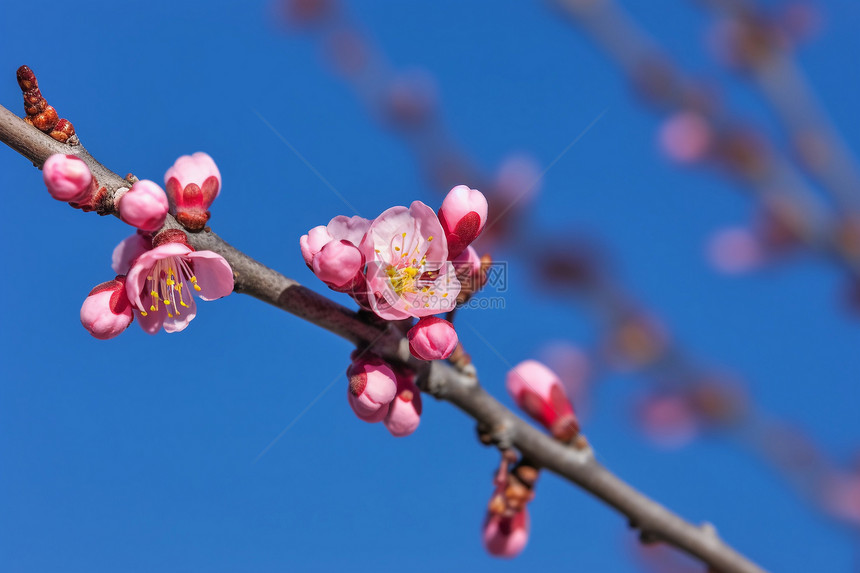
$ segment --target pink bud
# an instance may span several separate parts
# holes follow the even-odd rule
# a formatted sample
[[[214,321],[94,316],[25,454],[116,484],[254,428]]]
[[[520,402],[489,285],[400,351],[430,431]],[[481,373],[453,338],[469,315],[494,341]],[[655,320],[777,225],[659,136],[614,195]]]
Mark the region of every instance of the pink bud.
[[[81,308],[80,316],[82,325],[97,339],[104,340],[118,336],[130,325],[133,320],[132,308],[125,293],[125,276],[120,275],[113,280],[101,284],[92,289]]]
[[[533,360],[527,360],[522,362],[508,373],[506,384],[508,391],[519,407],[549,430],[557,440],[568,441],[579,432],[579,425],[570,403],[566,395],[562,384],[557,375],[542,364]]]
[[[384,420],[384,425],[394,437],[404,437],[413,433],[419,425],[422,408],[421,396],[420,391],[414,383],[414,375],[411,373],[395,370],[397,386],[397,395],[391,403],[388,413]]]
[[[176,217],[178,221],[190,230],[197,231],[202,230],[210,216],[209,208],[220,192],[221,180],[221,175],[214,161],[207,153],[198,152],[191,155],[181,156],[165,174],[165,186],[170,204],[171,211]]]
[[[453,187],[444,200],[438,215],[448,241],[448,256],[450,260],[457,256],[472,242],[479,236],[485,225],[487,220],[488,207],[487,200],[481,192],[464,185]]]
[[[424,360],[434,360],[448,358],[458,345],[458,336],[452,324],[446,320],[433,316],[428,316],[420,319],[417,324],[410,329],[407,334],[411,354],[417,358]]]
[[[57,200],[71,202],[82,199],[88,192],[93,179],[90,170],[85,162],[73,155],[54,154],[47,159],[43,166],[43,178],[50,194]]]
[[[144,231],[156,231],[163,227],[168,210],[168,199],[163,189],[155,182],[148,180],[143,180],[135,182],[132,187],[120,197],[117,203],[121,219],[127,223]]]
[[[313,259],[321,250],[325,245],[332,241],[332,238],[328,231],[326,226],[321,225],[314,228],[300,238],[300,246],[303,257],[308,267],[313,269]]]
[[[312,269],[316,276],[331,287],[335,289],[350,288],[364,266],[364,257],[356,246],[345,240],[332,241],[325,245],[313,259]]]
[[[486,550],[492,555],[505,558],[513,558],[520,554],[527,544],[529,535],[529,518],[527,510],[523,509],[511,517],[488,513],[483,526],[483,540]]]
[[[464,251],[454,258],[452,260],[457,277],[461,284],[461,290],[471,292],[477,292],[482,286],[481,259],[477,252],[472,246],[468,246]]]
[[[373,423],[381,421],[387,414],[389,410],[389,405],[395,397],[397,392],[397,385],[395,375],[391,368],[380,358],[374,355],[366,355],[353,361],[346,373],[349,380],[348,393],[349,403],[356,415],[362,420]]]

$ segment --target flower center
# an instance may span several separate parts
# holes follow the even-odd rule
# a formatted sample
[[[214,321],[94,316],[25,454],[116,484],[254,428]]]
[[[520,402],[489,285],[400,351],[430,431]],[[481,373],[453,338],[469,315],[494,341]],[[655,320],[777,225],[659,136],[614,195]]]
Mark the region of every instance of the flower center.
[[[149,302],[149,310],[154,312],[159,310],[161,303],[165,306],[168,316],[172,318],[181,314],[180,308],[189,306],[184,299],[185,295],[191,300],[191,293],[182,293],[187,284],[192,286],[195,291],[200,291],[201,287],[197,284],[197,280],[190,265],[180,257],[167,257],[156,262],[150,270],[147,280],[149,292],[141,298],[144,305]],[[143,309],[139,309],[142,315],[147,317],[147,312]]]
[[[401,298],[405,295],[425,295],[423,300],[417,305],[429,308],[430,297],[434,297],[437,293],[432,289],[438,272],[427,270],[426,243],[423,255],[421,251],[421,241],[415,235],[407,249],[406,242],[407,233],[403,233],[398,237],[392,240],[391,250],[394,255],[395,261],[387,266],[385,271],[388,277],[391,287],[396,295]],[[427,243],[432,241],[434,237],[430,236],[426,239]],[[416,301],[412,298],[411,305],[416,305]],[[411,308],[408,303],[406,309]]]

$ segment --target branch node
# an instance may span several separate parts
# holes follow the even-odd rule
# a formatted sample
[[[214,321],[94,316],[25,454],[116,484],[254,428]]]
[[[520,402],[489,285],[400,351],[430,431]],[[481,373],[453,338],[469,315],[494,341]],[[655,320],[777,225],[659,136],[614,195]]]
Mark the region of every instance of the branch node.
[[[504,453],[513,450],[513,423],[506,419],[492,426],[480,422],[477,426],[477,430],[479,441],[486,446],[494,445]]]

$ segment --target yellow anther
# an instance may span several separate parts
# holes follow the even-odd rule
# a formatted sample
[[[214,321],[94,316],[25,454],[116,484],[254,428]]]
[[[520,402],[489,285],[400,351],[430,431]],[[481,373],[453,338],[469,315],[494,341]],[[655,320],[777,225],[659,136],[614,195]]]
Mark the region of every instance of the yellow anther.
[[[166,299],[162,302],[166,305],[169,305],[170,304],[170,300],[168,299]]]
[[[194,288],[196,291],[200,291],[202,290],[201,287],[196,284],[194,284]]]
[[[448,296],[448,293],[445,293],[441,296],[444,298]]]
[[[169,318],[173,318],[173,315],[169,312],[167,313]]]
[[[400,248],[396,246],[394,247],[395,251],[400,251]]]
[[[180,305],[184,307],[188,308],[188,305],[182,301],[180,301]]]
[[[149,315],[144,311],[141,310],[140,312],[141,316],[144,316],[145,317]]]
[[[433,236],[429,236],[427,240],[428,240],[428,242],[433,240],[434,237]]]
[[[156,309],[154,305],[151,305],[150,310],[151,311],[156,311]]]

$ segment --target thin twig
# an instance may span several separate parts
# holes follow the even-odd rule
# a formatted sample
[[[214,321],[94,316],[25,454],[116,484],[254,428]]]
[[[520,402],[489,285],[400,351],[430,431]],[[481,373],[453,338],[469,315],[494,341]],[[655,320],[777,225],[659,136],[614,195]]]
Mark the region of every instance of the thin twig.
[[[213,232],[189,233],[189,241],[194,248],[216,251],[229,262],[236,276],[236,291],[250,295],[317,325],[360,345],[379,339],[373,346],[374,351],[392,361],[408,363],[417,370],[422,390],[454,405],[474,419],[482,427],[491,428],[496,442],[514,447],[533,462],[583,488],[627,517],[631,526],[640,530],[644,537],[662,541],[687,553],[723,573],[762,573],[762,569],[721,541],[712,527],[691,524],[630,486],[597,462],[589,448],[577,449],[564,445],[527,423],[487,393],[480,385],[471,365],[459,370],[445,362],[420,362],[409,355],[407,342],[396,329],[390,329],[381,337],[379,327],[366,322],[356,313],[308,289],[264,265],[231,246]],[[87,163],[99,181],[111,194],[128,185],[127,181],[98,163],[82,145],[72,147],[57,142],[29,125],[0,105],[0,140],[29,159],[38,167],[53,153],[75,154]],[[178,228],[176,221],[169,217],[167,225]]]

